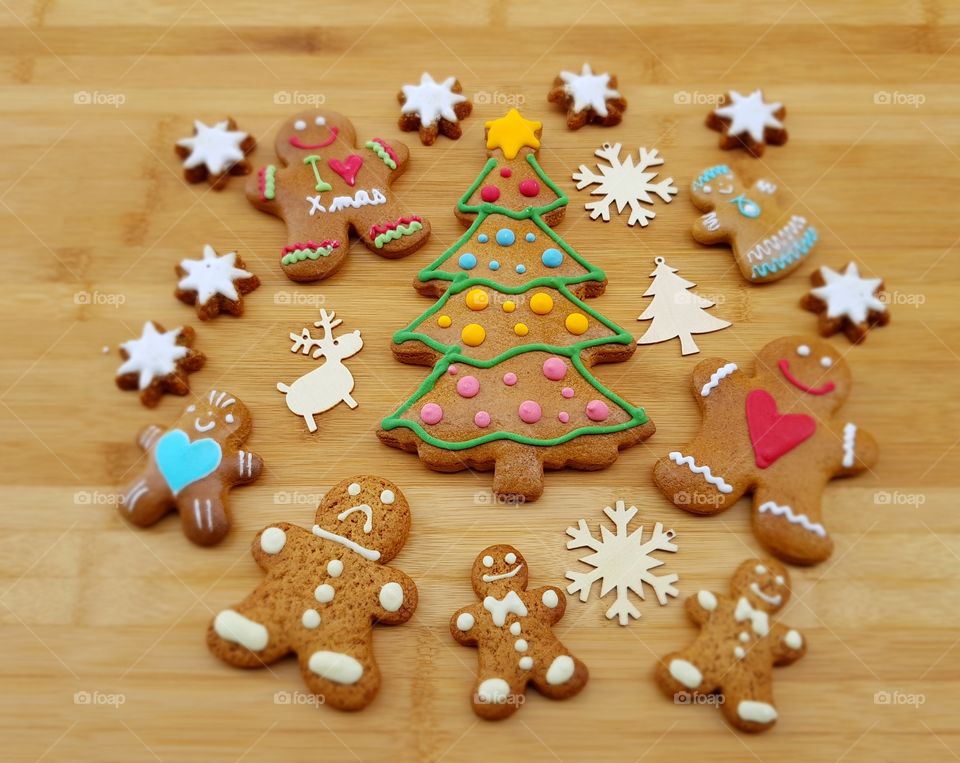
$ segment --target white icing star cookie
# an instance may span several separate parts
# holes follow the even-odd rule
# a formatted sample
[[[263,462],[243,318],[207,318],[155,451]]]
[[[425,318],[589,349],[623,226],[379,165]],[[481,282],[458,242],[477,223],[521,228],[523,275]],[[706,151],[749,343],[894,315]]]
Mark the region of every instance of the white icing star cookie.
[[[810,276],[814,286],[801,303],[804,308],[820,314],[820,330],[825,337],[843,331],[852,342],[861,342],[870,327],[889,323],[889,314],[880,295],[883,285],[882,278],[861,278],[857,264],[850,262],[842,274],[826,266],[822,266]]]
[[[177,297],[188,304],[195,304],[200,319],[210,319],[222,311],[238,315],[242,313],[242,295],[254,290],[259,284],[259,279],[244,268],[235,251],[219,256],[211,245],[205,244],[202,260],[185,259],[180,262],[177,271],[181,278],[177,286]]]
[[[205,355],[191,348],[196,334],[191,327],[184,327],[166,331],[158,323],[146,321],[140,338],[128,340],[120,345],[120,354],[124,361],[117,371],[116,384],[123,390],[139,390],[142,403],[148,407],[154,407],[165,392],[181,395],[189,393],[187,375],[199,369],[205,363]]]
[[[454,139],[459,138],[461,132],[458,122],[470,114],[472,106],[462,93],[462,89],[457,79],[452,75],[438,84],[429,73],[423,72],[419,85],[403,85],[398,98],[401,104],[400,128],[406,131],[419,130],[422,142],[426,145],[432,144],[439,132]]]
[[[554,81],[552,89],[548,94],[548,100],[563,105],[568,111],[568,128],[578,129],[589,122],[610,126],[619,123],[626,108],[626,102],[617,89],[616,77],[608,73],[594,74],[589,63],[584,63],[579,74],[569,71],[561,71]]]
[[[782,121],[786,111],[780,102],[768,103],[764,101],[762,91],[758,89],[746,96],[732,89],[724,99],[724,104],[714,110],[708,118],[707,123],[711,128],[722,132],[720,143],[721,148],[727,149],[742,146],[756,156],[762,155],[765,144],[778,145],[785,143],[788,137]]]
[[[186,177],[189,182],[201,182],[209,177],[212,183],[219,187],[228,174],[247,174],[249,167],[244,156],[254,148],[255,141],[248,133],[237,130],[232,120],[224,120],[209,126],[199,120],[194,120],[194,135],[180,139],[176,144],[177,153],[182,157]]]

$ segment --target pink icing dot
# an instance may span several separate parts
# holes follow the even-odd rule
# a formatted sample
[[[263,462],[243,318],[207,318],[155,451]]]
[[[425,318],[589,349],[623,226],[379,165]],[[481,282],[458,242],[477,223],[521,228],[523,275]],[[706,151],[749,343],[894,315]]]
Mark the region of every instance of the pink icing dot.
[[[450,365],[448,368],[448,373],[451,375],[455,375],[457,374],[459,369],[456,365]]]
[[[420,409],[420,418],[427,424],[431,425],[439,423],[443,417],[443,411],[440,405],[433,403],[427,403]]]
[[[529,197],[533,197],[539,194],[540,190],[539,182],[531,179],[525,179],[519,185],[520,193],[524,196]]]
[[[558,420],[562,423],[568,423],[570,418],[568,413],[562,410],[558,415]]]
[[[500,169],[500,173],[501,177],[505,178],[509,178],[512,174],[512,170],[508,167],[505,166]]]
[[[609,408],[606,403],[598,399],[594,399],[589,402],[586,407],[586,415],[590,420],[599,422],[606,420],[609,415]]]
[[[507,372],[503,377],[503,383],[508,386],[513,386],[517,383],[518,379],[515,373],[511,372]]]
[[[543,372],[547,379],[556,381],[561,380],[565,376],[567,369],[563,361],[558,357],[551,357],[543,363]]]
[[[500,197],[500,191],[496,186],[488,185],[482,188],[481,195],[482,200],[486,202],[494,202]]]
[[[486,411],[481,410],[476,413],[474,417],[474,423],[479,427],[485,427],[489,426],[491,422],[491,418],[490,414]]]
[[[569,399],[573,398],[575,393],[573,388],[569,387],[565,387],[561,390],[561,394],[564,398]]]
[[[456,387],[458,394],[465,398],[472,398],[478,394],[480,386],[478,379],[473,376],[469,375],[461,378],[457,381]]]
[[[526,423],[531,424],[538,422],[542,416],[542,411],[540,406],[537,402],[530,400],[522,402],[518,409],[518,414],[522,421]]]

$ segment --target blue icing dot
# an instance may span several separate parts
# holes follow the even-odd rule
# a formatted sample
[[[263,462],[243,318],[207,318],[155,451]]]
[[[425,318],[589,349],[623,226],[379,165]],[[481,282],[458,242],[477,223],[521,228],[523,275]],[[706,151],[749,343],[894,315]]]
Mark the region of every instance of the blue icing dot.
[[[478,235],[477,240],[480,243],[487,243],[489,239],[488,235],[486,233],[482,233]]]
[[[529,242],[533,242],[537,239],[536,238],[535,234],[532,232],[528,232],[525,237],[526,241]]]
[[[477,263],[477,259],[475,255],[471,253],[462,253],[458,259],[458,263],[461,268],[468,270],[474,268]]]
[[[514,244],[516,238],[514,233],[511,229],[503,228],[496,233],[496,242],[502,246],[509,246]]]
[[[491,271],[495,271],[499,270],[500,266],[500,263],[496,260],[491,260],[489,263],[489,268]]]
[[[518,264],[515,269],[516,269],[516,272],[521,274],[525,272],[526,271],[526,267],[522,264]]]
[[[542,262],[546,267],[555,268],[561,266],[563,259],[563,253],[559,250],[555,248],[548,248],[543,253],[541,258]]]

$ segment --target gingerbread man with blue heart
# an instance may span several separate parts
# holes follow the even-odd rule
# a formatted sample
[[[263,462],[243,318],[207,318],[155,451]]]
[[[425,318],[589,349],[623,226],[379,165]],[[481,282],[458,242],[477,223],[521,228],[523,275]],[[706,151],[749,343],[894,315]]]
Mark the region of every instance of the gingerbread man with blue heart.
[[[136,442],[147,455],[145,466],[129,483],[120,498],[119,511],[130,522],[139,526],[151,526],[173,509],[179,512],[184,533],[192,542],[206,546],[217,544],[231,528],[227,500],[229,489],[235,485],[251,483],[259,477],[263,467],[262,458],[242,447],[252,431],[252,419],[248,409],[241,401],[226,391],[212,390],[187,406],[172,428],[167,429],[151,424],[139,432]]]

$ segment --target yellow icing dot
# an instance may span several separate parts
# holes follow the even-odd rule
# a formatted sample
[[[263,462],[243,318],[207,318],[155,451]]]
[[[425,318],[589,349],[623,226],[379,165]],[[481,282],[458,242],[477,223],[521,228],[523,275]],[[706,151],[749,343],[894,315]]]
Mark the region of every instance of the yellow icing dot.
[[[466,296],[466,304],[471,310],[478,311],[485,309],[489,304],[489,295],[483,289],[471,289]]]
[[[588,319],[583,314],[574,312],[568,315],[565,321],[565,326],[568,331],[575,335],[581,335],[587,331],[588,327]]]
[[[502,308],[504,312],[508,313],[512,313],[516,308],[516,304],[512,301],[508,300],[503,303]]]
[[[546,315],[552,310],[554,305],[553,300],[549,294],[541,292],[533,295],[530,300],[530,308],[535,314],[542,315]]]
[[[485,331],[483,327],[478,324],[468,324],[463,329],[461,333],[461,339],[467,346],[476,347],[483,343],[485,339]]]
[[[514,331],[517,336],[526,336],[529,331],[528,327],[523,323],[517,323],[514,327]]]
[[[441,328],[447,328],[451,326],[452,320],[450,316],[446,315],[440,315],[437,322]]]

